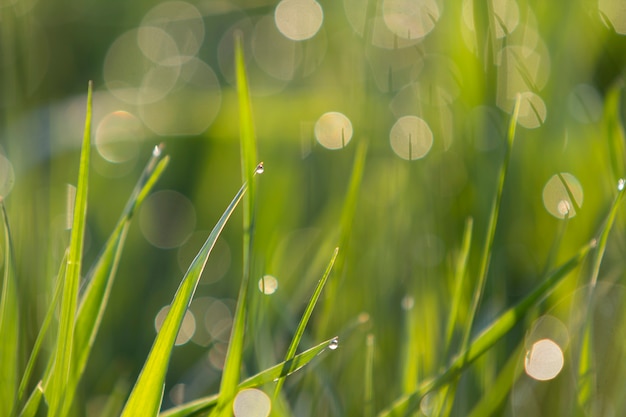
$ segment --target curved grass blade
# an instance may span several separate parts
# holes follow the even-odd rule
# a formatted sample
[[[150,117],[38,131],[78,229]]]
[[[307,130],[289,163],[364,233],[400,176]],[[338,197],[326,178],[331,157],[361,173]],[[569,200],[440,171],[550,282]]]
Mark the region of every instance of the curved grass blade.
[[[605,97],[604,124],[609,145],[609,154],[612,170],[613,178],[620,178],[626,175],[626,169],[625,165],[626,151],[625,147],[626,137],[620,117],[620,95],[623,87],[621,82],[611,88],[607,93]]]
[[[374,356],[375,338],[371,333],[366,336],[366,359],[364,369],[364,408],[363,417],[374,417],[374,378],[373,374],[374,360]]]
[[[256,139],[243,50],[242,34],[238,32],[235,36],[235,66],[239,107],[242,177],[252,187],[243,202],[243,273],[227,352],[221,380],[219,401],[213,415],[230,415],[229,405],[236,393],[240,375],[240,371],[243,353],[245,326],[248,305],[248,284],[251,273],[251,256],[253,240],[255,201],[255,194],[253,176],[264,171],[262,163],[255,166],[257,160]]]
[[[85,126],[81,154],[75,204],[74,208],[67,269],[64,280],[57,340],[57,344],[54,354],[54,366],[49,384],[44,387],[49,406],[48,413],[50,417],[60,415],[65,399],[65,391],[70,378],[73,359],[74,326],[78,300],[78,293],[83,252],[84,235],[87,210],[88,177],[91,146],[92,98],[93,84],[90,80],[88,90]]]
[[[40,402],[43,395],[43,387],[41,381],[35,388],[31,394],[22,410],[19,415],[19,417],[34,417],[38,410]]]
[[[4,270],[2,284],[2,291],[0,295],[0,415],[11,416],[14,412],[18,389],[19,339],[19,310],[13,258],[13,246],[6,209],[2,198],[0,198],[0,208],[4,231]]]
[[[187,272],[182,280],[171,304],[170,309],[152,347],[147,359],[122,413],[123,417],[146,416],[157,416],[161,404],[165,377],[171,353],[185,313],[190,303],[205,265],[219,235],[248,188],[245,182],[213,229],[200,251],[191,264]]]
[[[589,251],[595,247],[596,243],[595,238],[593,241],[581,248],[577,254],[550,274],[540,285],[515,306],[504,312],[471,343],[466,350],[457,356],[446,370],[437,377],[424,381],[416,390],[409,394],[401,396],[388,408],[379,413],[379,417],[404,416],[419,408],[420,402],[424,395],[453,381],[474,361],[482,355],[513,328],[536,303],[547,297],[565,277],[584,260]]]
[[[287,350],[284,361],[286,363],[292,359],[295,356],[297,348],[301,340],[308,322],[323,289],[329,277],[338,254],[339,248],[335,248],[334,252],[328,265],[322,277],[318,283],[310,300],[302,316],[293,338]],[[276,385],[274,393],[274,399],[279,394],[284,382],[284,378],[279,378]]]
[[[284,361],[253,376],[243,381],[238,385],[237,390],[248,388],[258,387],[265,384],[290,375],[302,368],[327,349],[332,344],[336,342],[336,337],[327,340],[295,356],[288,361]],[[181,417],[195,415],[201,412],[205,412],[216,405],[218,401],[218,395],[214,395],[190,402],[165,411],[159,414],[159,417]]]

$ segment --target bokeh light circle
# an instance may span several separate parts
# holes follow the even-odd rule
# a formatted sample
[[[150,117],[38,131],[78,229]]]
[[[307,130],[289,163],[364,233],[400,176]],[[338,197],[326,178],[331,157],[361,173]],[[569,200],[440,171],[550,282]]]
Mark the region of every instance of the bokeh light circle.
[[[569,173],[562,173],[551,176],[544,187],[542,196],[544,206],[549,213],[558,218],[562,219],[566,217],[571,218],[575,216],[577,212],[576,208],[582,206],[583,202],[583,189],[578,179]],[[570,193],[574,200],[570,199]]]
[[[245,389],[239,392],[236,396],[233,403],[233,413],[235,417],[268,417],[271,410],[271,401],[268,395],[258,389],[250,388],[252,389]]]
[[[315,136],[318,142],[327,149],[340,149],[346,146],[350,141],[353,134],[353,130],[351,122],[344,114],[337,112],[327,112],[318,119],[315,125]]]
[[[269,275],[265,275],[259,279],[258,284],[259,289],[263,294],[268,295],[274,294],[278,288],[278,280],[273,276]]]
[[[136,116],[126,111],[119,110],[108,114],[101,119],[96,129],[95,138],[95,147],[102,158],[113,163],[121,163],[129,161],[138,156],[138,144],[144,137],[143,124]]]
[[[388,29],[398,37],[411,40],[422,38],[432,31],[440,16],[440,12],[439,7],[435,0],[423,0],[419,1],[411,0],[384,0],[382,8],[384,21]]]
[[[192,311],[186,310],[181,326],[176,338],[175,345],[178,346],[185,344],[192,338],[195,332],[196,328],[196,321]],[[162,308],[156,315],[154,324],[156,332],[158,333],[162,326],[170,309],[170,304]]]
[[[606,26],[612,29],[617,33],[622,35],[626,35],[626,5],[623,0],[598,0],[598,9],[601,19]]]
[[[391,129],[390,134],[390,143],[394,152],[403,159],[410,160],[420,159],[427,155],[431,148],[433,143],[433,134],[427,123],[422,119],[416,116],[403,116],[397,120]]]
[[[518,123],[525,128],[532,129],[540,127],[545,122],[547,111],[545,103],[540,96],[532,92],[525,92],[520,94],[521,98],[518,120]]]
[[[563,368],[564,362],[564,358],[563,351],[557,343],[550,339],[541,339],[533,344],[530,350],[527,352],[525,360],[525,371],[530,377],[539,381],[546,381],[554,378],[560,373]]]
[[[172,190],[163,190],[150,195],[146,199],[139,213],[139,226],[146,240],[156,247],[163,249],[169,249],[178,247],[184,243],[191,234],[196,224],[196,215],[195,210],[191,202],[184,195]]]
[[[276,7],[274,16],[276,25],[280,32],[286,37],[292,40],[299,41],[305,40],[314,36],[320,29],[324,19],[323,10],[320,4],[313,0],[282,0]]]

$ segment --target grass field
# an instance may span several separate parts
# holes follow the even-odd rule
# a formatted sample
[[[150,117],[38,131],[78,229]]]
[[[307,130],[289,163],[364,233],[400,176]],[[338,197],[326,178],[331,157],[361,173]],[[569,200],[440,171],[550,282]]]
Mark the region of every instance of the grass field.
[[[247,416],[617,416],[626,413],[625,215],[622,201],[626,171],[623,77],[626,53],[626,16],[617,0],[554,2],[514,0],[473,1],[345,0],[98,2],[16,0],[0,7],[0,185],[3,230],[0,315],[0,416]]]

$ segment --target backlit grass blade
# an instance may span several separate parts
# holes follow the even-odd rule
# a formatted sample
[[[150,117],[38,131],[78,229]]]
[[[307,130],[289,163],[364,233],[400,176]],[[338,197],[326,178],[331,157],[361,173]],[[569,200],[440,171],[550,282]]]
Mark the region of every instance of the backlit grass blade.
[[[336,342],[336,338],[331,338],[295,356],[289,361],[282,362],[251,377],[238,384],[237,390],[257,387],[290,375],[302,368]],[[217,404],[218,395],[214,395],[190,402],[165,411],[159,414],[159,417],[180,417],[194,415],[197,413],[209,411],[209,409]]]
[[[230,415],[230,404],[236,393],[240,377],[240,371],[243,353],[245,326],[248,305],[248,284],[251,273],[251,258],[254,228],[255,194],[253,176],[263,171],[263,164],[255,165],[257,161],[256,139],[247,77],[244,58],[242,34],[238,32],[235,39],[235,67],[239,108],[239,123],[241,151],[242,178],[252,187],[243,202],[243,274],[233,320],[233,324],[225,360],[220,387],[220,394],[218,404],[214,411],[213,416]]]
[[[295,333],[285,355],[284,362],[287,362],[295,356],[297,348],[302,338],[305,329],[322,291],[329,277],[338,254],[339,248],[335,248],[334,252],[328,265],[322,277],[318,283],[310,300],[301,318]],[[280,378],[277,382],[274,393],[274,397],[276,397],[280,391],[284,382],[284,378]]]
[[[57,341],[57,345],[54,352],[54,367],[49,385],[44,387],[49,407],[48,412],[49,417],[60,415],[65,399],[65,391],[70,378],[73,359],[74,326],[78,300],[78,293],[82,263],[84,236],[87,210],[87,199],[89,167],[91,148],[92,96],[93,85],[91,81],[88,88],[85,126],[81,152],[78,180],[72,224],[68,261],[63,286]]]
[[[374,360],[374,356],[375,338],[373,334],[368,334],[366,338],[366,357],[364,369],[364,408],[363,417],[374,417],[374,378],[373,374]]]
[[[598,240],[598,248],[592,259],[592,267],[586,306],[587,314],[583,328],[583,335],[581,339],[580,354],[578,365],[577,395],[579,404],[583,407],[587,407],[590,400],[594,395],[593,391],[595,385],[594,380],[596,375],[594,369],[594,350],[592,332],[592,309],[594,291],[598,281],[601,263],[605,252],[609,234],[611,230],[617,214],[619,206],[624,194],[626,184],[624,180],[620,179],[617,186],[618,191],[610,209],[609,214],[604,224]]]
[[[482,355],[514,327],[536,303],[547,297],[558,284],[575,268],[583,261],[591,249],[595,247],[596,243],[595,238],[592,242],[581,248],[576,255],[551,273],[547,277],[540,285],[515,306],[504,312],[488,327],[472,341],[467,350],[456,356],[449,367],[437,377],[424,381],[414,392],[400,397],[388,408],[379,413],[379,417],[404,416],[417,409],[424,395],[453,381],[474,361]]]
[[[604,125],[606,132],[606,136],[608,140],[610,161],[612,170],[613,178],[623,178],[626,174],[626,169],[625,165],[626,151],[625,147],[626,137],[623,126],[621,122],[620,101],[620,97],[622,90],[622,82],[613,86],[607,93],[605,97],[604,116]]]
[[[43,394],[43,389],[41,381],[35,388],[31,394],[19,415],[19,417],[34,417],[38,410]]]
[[[169,158],[160,159],[161,153],[160,148],[156,147],[151,158],[143,172],[113,232],[109,238],[104,248],[87,277],[87,285],[81,299],[76,318],[74,363],[64,405],[65,411],[69,410],[80,379],[83,373],[104,313],[122,252],[132,216],[160,177],[168,163]]]
[[[4,268],[2,282],[2,290],[0,294],[0,415],[9,416],[13,414],[16,403],[19,379],[18,375],[19,353],[19,325],[20,319],[19,315],[18,296],[16,285],[13,257],[13,245],[5,206],[2,197],[0,197],[0,208],[4,232]]]
[[[161,403],[165,377],[171,353],[185,313],[191,301],[201,275],[210,254],[222,230],[247,190],[247,186],[245,182],[219,220],[190,266],[182,280],[171,304],[170,309],[161,328],[158,333],[147,359],[122,413],[123,417],[148,416],[157,416]]]

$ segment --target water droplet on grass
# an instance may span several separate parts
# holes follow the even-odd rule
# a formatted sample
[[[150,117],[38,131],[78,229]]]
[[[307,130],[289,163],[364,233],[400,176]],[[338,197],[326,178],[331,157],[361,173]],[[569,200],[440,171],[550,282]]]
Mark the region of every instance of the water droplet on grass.
[[[255,170],[255,174],[263,174],[264,172],[264,163],[262,162],[260,162],[257,166]]]
[[[622,178],[620,179],[619,179],[617,187],[618,189],[618,191],[623,191],[626,184],[626,180]]]
[[[339,342],[338,338],[335,338],[331,340],[328,346],[330,350],[336,350],[339,346]]]

